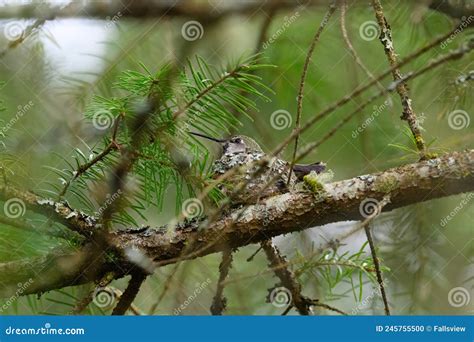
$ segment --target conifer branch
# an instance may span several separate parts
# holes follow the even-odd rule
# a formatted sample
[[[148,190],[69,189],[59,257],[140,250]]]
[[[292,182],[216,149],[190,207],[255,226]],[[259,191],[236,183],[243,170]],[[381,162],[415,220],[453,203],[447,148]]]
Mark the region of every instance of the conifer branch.
[[[400,119],[407,121],[407,122],[412,133],[418,150],[419,150],[420,159],[424,159],[428,158],[425,144],[417,118],[412,106],[412,100],[410,97],[406,81],[403,81],[403,75],[398,67],[392,71],[394,81],[397,82],[396,90],[400,98],[402,104],[403,112]],[[391,67],[398,66],[398,59],[394,48],[394,44],[391,32],[391,29],[383,12],[382,6],[379,0],[372,0],[372,5],[375,11],[375,15],[380,29],[380,34],[379,38],[384,48],[386,56]]]

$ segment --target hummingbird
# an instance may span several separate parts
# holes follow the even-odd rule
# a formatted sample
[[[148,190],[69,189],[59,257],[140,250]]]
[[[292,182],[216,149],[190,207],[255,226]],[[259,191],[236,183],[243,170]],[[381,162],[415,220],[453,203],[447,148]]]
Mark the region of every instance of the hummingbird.
[[[256,162],[267,156],[255,139],[242,135],[235,135],[225,139],[219,139],[195,132],[188,132],[191,134],[221,144],[221,150],[214,162],[212,166],[212,178],[216,179],[221,175],[236,167],[254,164],[253,166],[239,173],[235,174],[218,186],[225,196],[232,196],[232,202],[234,205],[245,204],[252,204],[256,203],[261,199],[273,196],[287,192],[298,182],[303,180],[303,177],[313,171],[319,174],[325,170],[326,164],[319,162],[305,165],[299,164],[294,165],[292,175],[288,182],[290,163],[276,157],[270,158],[268,162],[263,167],[263,171]],[[238,191],[236,191],[241,183],[245,182],[246,186]]]

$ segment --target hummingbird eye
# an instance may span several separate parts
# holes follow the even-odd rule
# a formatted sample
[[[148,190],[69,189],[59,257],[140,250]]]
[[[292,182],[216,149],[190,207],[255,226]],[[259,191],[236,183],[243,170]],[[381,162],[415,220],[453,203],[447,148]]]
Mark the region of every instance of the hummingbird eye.
[[[241,138],[236,138],[235,137],[234,142],[239,144],[243,142]]]

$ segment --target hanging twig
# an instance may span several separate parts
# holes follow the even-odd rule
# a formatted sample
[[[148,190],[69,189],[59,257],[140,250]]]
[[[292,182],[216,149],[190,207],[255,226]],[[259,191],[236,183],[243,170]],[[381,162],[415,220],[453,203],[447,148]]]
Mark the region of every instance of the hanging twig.
[[[297,108],[295,125],[294,132],[300,131],[300,124],[302,112],[304,90],[306,77],[311,59],[313,53],[316,45],[320,38],[320,37],[330,18],[336,9],[335,0],[329,6],[328,10],[324,16],[313,38],[307,53],[302,72],[300,82],[297,98]],[[290,165],[287,183],[290,184],[292,174],[292,170],[294,166],[297,152],[300,133],[297,133],[295,139],[292,160]]]
[[[137,295],[140,288],[144,281],[146,280],[147,274],[140,270],[132,273],[131,278],[128,285],[126,289],[121,296],[117,305],[113,310],[112,315],[124,315],[131,305]]]
[[[311,313],[310,305],[308,305],[308,299],[301,294],[301,286],[292,271],[286,267],[282,267],[282,265],[287,264],[285,257],[283,257],[277,247],[272,244],[271,239],[260,243],[266,255],[269,262],[269,266],[274,270],[275,274],[281,281],[281,285],[289,291],[291,295],[289,306],[294,306],[301,315],[310,315]]]
[[[382,273],[380,269],[380,265],[379,260],[377,256],[375,247],[373,239],[371,233],[369,224],[365,224],[364,228],[370,248],[372,257],[373,260],[379,286],[384,304],[385,313],[387,316],[390,315],[390,311],[385,288],[382,276]]]
[[[222,260],[219,266],[219,277],[216,290],[215,296],[213,297],[213,301],[210,310],[213,315],[221,315],[225,309],[227,304],[227,300],[223,295],[224,288],[225,286],[224,282],[227,277],[232,264],[232,250],[228,249],[222,253]]]
[[[346,24],[347,0],[342,0],[341,7],[341,12],[340,23],[342,35],[348,49],[357,65],[366,73],[370,80],[375,81],[380,90],[384,89],[384,86],[378,81],[377,81],[372,73],[365,65],[360,58],[352,44],[347,31]]]

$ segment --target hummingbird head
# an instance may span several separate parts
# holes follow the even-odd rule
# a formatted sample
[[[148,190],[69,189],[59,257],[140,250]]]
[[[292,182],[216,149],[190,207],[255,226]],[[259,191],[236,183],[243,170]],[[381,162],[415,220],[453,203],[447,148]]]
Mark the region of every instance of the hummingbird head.
[[[238,136],[233,136],[225,140],[225,141],[222,146],[223,148],[223,152],[226,153],[236,154],[237,153],[242,153],[246,152],[247,146],[244,137],[242,136],[236,135]]]
[[[200,133],[190,132],[190,134],[202,137],[206,139],[220,143],[223,149],[223,154],[230,153],[234,154],[237,153],[246,153],[247,149],[254,150],[260,152],[262,151],[260,147],[254,140],[249,137],[241,135],[236,135],[231,137],[227,139],[218,139],[204,135]]]

